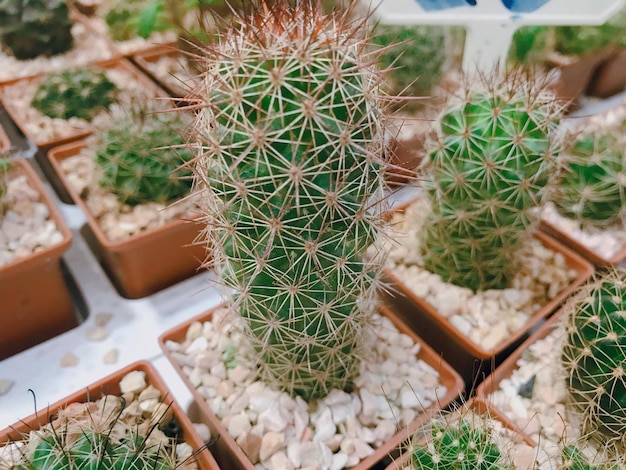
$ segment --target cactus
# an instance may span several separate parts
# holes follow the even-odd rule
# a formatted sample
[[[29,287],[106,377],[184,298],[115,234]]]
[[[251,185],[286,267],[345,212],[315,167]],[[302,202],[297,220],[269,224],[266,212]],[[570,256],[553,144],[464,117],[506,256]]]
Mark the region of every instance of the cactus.
[[[129,113],[116,119],[112,126],[98,132],[98,143],[96,151],[96,162],[104,172],[99,184],[115,194],[120,202],[124,204],[135,205],[149,202],[166,203],[183,198],[189,193],[191,186],[191,172],[180,166],[191,159],[191,153],[178,131],[186,126],[180,114],[163,112],[140,112]]]
[[[106,76],[102,71],[85,68],[86,69],[68,70],[47,75],[37,90],[31,102],[32,106],[48,117],[67,120],[73,117],[90,121],[96,114],[109,107],[115,100],[117,87]]]
[[[548,53],[552,37],[553,29],[545,26],[523,26],[514,33],[508,59],[513,63],[524,64],[534,63],[546,58]]]
[[[566,382],[569,399],[574,409],[580,412],[583,434],[590,436],[604,443],[615,442],[625,445],[623,440],[626,430],[626,270],[616,269],[605,274],[586,286],[584,292],[570,303],[566,327],[566,338],[562,351],[562,361],[566,376]]]
[[[590,464],[586,458],[576,445],[565,445],[562,451],[562,470],[619,470],[620,466],[616,463],[608,462],[602,462],[598,464]]]
[[[544,93],[540,87],[536,89],[520,75],[511,76],[496,84],[484,79],[485,90],[470,89],[460,104],[450,106],[439,119],[438,142],[424,166],[428,175],[426,187],[432,208],[424,228],[420,234],[424,266],[432,272],[440,275],[444,280],[475,291],[505,287],[517,270],[517,256],[521,245],[530,234],[533,226],[531,211],[541,203],[553,178],[558,145],[553,137],[558,111],[550,94]]]
[[[72,23],[69,17],[69,12],[66,0],[1,0],[0,5],[0,42],[19,60],[31,59],[41,55],[50,57],[68,51],[73,45],[73,38],[71,34]]]
[[[384,114],[378,89],[383,78],[373,64],[363,19],[351,24],[345,15],[324,15],[312,0],[299,2],[297,8],[290,8],[286,2],[264,3],[251,16],[238,18],[239,26],[223,35],[207,53],[208,58],[199,94],[205,103],[196,120],[197,159],[194,172],[196,188],[208,228],[205,232],[208,244],[215,247],[214,262],[233,309],[243,318],[243,334],[258,366],[259,377],[278,389],[310,399],[324,396],[331,389],[348,389],[359,369],[359,358],[366,349],[360,340],[376,307],[383,251],[365,257],[367,248],[377,244],[379,232],[384,229],[383,207],[384,195]]]
[[[427,426],[429,432],[427,444],[414,444],[411,456],[412,466],[415,470],[463,470],[467,469],[488,470],[510,470],[514,468],[508,457],[503,454],[494,438],[485,416],[476,415],[471,417],[462,416],[458,419],[449,421],[438,417],[433,419]]]
[[[385,68],[391,67],[389,76],[392,92],[397,95],[402,95],[416,97],[425,97],[430,95],[432,89],[441,79],[446,58],[446,35],[443,27],[417,25],[409,26],[399,26],[379,25],[374,30],[373,43],[385,47],[395,43],[397,45],[382,52],[380,56],[381,66]]]
[[[626,148],[622,139],[614,133],[604,132],[585,133],[577,138],[568,150],[562,154],[561,158],[566,165],[555,194],[555,203],[559,211],[564,215],[579,221],[585,225],[597,227],[607,226],[621,221],[626,201]]]

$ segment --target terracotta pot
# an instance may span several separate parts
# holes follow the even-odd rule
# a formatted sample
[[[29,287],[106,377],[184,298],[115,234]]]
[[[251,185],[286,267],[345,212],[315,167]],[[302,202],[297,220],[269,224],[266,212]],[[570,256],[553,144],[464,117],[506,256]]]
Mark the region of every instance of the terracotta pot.
[[[193,394],[198,413],[214,434],[222,436],[215,444],[214,455],[223,468],[254,470],[254,465],[231,436],[218,417],[213,414],[205,400],[199,394],[181,367],[174,358],[166,345],[167,341],[181,342],[185,339],[187,330],[192,323],[209,321],[214,311],[223,306],[219,306],[180,325],[163,334],[159,339],[159,343],[164,353]],[[408,335],[417,343],[422,344],[418,356],[439,372],[440,376],[440,383],[446,387],[446,393],[438,401],[437,408],[444,408],[460,395],[464,389],[460,376],[416,335],[404,325],[391,310],[385,307],[380,307],[380,313],[390,319],[401,333]],[[405,427],[371,455],[352,468],[362,470],[367,469],[399,448],[400,444],[413,432],[428,419],[427,410]]]
[[[141,371],[145,372],[148,384],[153,386],[160,392],[163,403],[168,404],[180,426],[183,440],[192,447],[199,470],[218,470],[219,468],[213,456],[207,449],[196,432],[191,422],[179,404],[173,400],[171,392],[161,377],[148,361],[140,361],[129,365],[106,377],[71,395],[20,421],[0,432],[0,446],[12,441],[19,441],[31,430],[35,430],[47,424],[59,410],[64,408],[73,403],[81,403],[97,400],[106,395],[120,395],[119,382],[124,376],[133,371]]]
[[[70,291],[64,277],[61,264],[61,257],[69,248],[72,242],[72,234],[48,193],[32,168],[25,159],[11,159],[12,168],[9,175],[26,175],[29,185],[40,194],[40,200],[48,207],[51,218],[63,234],[63,240],[58,244],[0,267],[0,360],[47,340],[78,325],[78,316],[75,310]]]
[[[435,307],[422,298],[418,296],[389,270],[385,270],[385,274],[391,285],[391,293],[388,300],[406,323],[423,338],[425,338],[431,347],[437,352],[461,374],[468,389],[472,389],[517,347],[535,324],[555,311],[566,298],[588,279],[594,273],[594,267],[580,256],[544,233],[539,232],[534,235],[543,245],[554,251],[562,254],[568,266],[578,273],[576,279],[563,291],[531,316],[523,327],[503,340],[491,349],[486,349],[475,343],[453,326],[451,322],[437,311]]]
[[[600,98],[607,98],[622,91],[626,88],[626,50],[621,50],[608,58],[597,68],[593,77],[587,89],[588,95]]]
[[[97,129],[92,125],[76,129],[65,137],[51,138],[39,137],[28,130],[24,116],[8,102],[5,96],[8,87],[22,81],[36,82],[42,79],[46,74],[40,74],[34,76],[13,80],[0,84],[0,101],[13,121],[26,138],[37,147],[36,159],[46,177],[64,203],[72,204],[71,199],[59,180],[57,175],[50,166],[49,162],[45,155],[47,151],[56,146],[82,139],[94,133]],[[106,69],[115,69],[127,73],[140,83],[145,90],[151,93],[155,97],[163,98],[169,96],[133,65],[127,59],[119,58],[94,63],[84,67]]]
[[[1,125],[0,126],[0,158],[2,157],[4,153],[9,151],[11,148],[11,142],[8,136]]]
[[[183,81],[179,81],[170,73],[160,73],[156,70],[154,65],[161,59],[167,57],[179,61],[180,69],[184,71],[184,65],[179,60],[185,59],[185,55],[189,56],[193,53],[186,53],[173,45],[161,45],[148,50],[137,52],[129,57],[142,72],[148,76],[157,84],[171,96],[177,98],[184,98],[190,91]],[[194,74],[193,70],[187,70],[187,74]],[[190,56],[187,60],[193,60]]]
[[[604,257],[581,243],[558,228],[557,226],[546,220],[541,220],[540,229],[566,246],[594,264],[599,267],[611,265],[616,265],[625,259],[626,259],[626,246],[609,258]]]
[[[416,181],[418,174],[418,167],[426,153],[425,144],[426,134],[415,134],[408,138],[393,138],[389,147],[389,156],[390,166],[385,174],[385,178],[387,182],[393,185],[401,185]]]
[[[193,243],[200,232],[200,226],[192,220],[175,220],[157,228],[144,231],[124,240],[114,241],[109,240],[79,194],[71,187],[60,165],[62,160],[78,154],[87,144],[83,141],[79,141],[53,149],[48,155],[50,163],[56,174],[73,201],[81,207],[87,219],[87,224],[81,232],[112,281],[122,296],[132,299],[144,297],[190,277],[197,272],[206,256],[205,246]]]
[[[489,402],[479,397],[474,397],[463,408],[480,415],[486,415],[493,420],[500,422],[505,428],[515,433],[515,438],[531,447],[536,447],[536,444],[526,435],[499,410],[491,405]],[[406,468],[411,468],[411,453],[402,452],[399,457],[395,459],[387,466],[385,470],[403,470]],[[422,443],[427,444],[427,442]]]
[[[558,69],[558,78],[552,83],[552,87],[560,100],[564,102],[569,103],[573,106],[578,98],[586,91],[598,67],[614,53],[614,49],[611,46],[597,51],[593,51],[577,57],[555,55],[550,58],[546,64],[550,67]]]

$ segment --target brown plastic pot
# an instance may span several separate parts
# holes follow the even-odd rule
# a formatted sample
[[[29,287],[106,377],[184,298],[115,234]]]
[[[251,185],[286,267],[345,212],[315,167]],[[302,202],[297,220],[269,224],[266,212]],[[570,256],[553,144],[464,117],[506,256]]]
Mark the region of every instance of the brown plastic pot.
[[[536,444],[525,434],[498,409],[494,407],[487,401],[479,397],[475,397],[463,407],[479,415],[486,415],[493,420],[500,422],[505,428],[515,433],[515,438],[518,439],[531,447],[536,447]],[[403,470],[406,468],[411,468],[411,454],[406,452],[401,452],[401,454],[388,465],[385,470]]]
[[[49,162],[45,155],[51,148],[82,139],[94,133],[97,129],[91,125],[76,129],[65,137],[49,138],[38,137],[28,130],[25,119],[22,114],[8,103],[5,97],[6,88],[20,81],[37,82],[47,75],[46,73],[13,80],[0,84],[0,99],[10,117],[25,137],[36,146],[38,150],[35,156],[37,161],[46,177],[64,203],[72,204],[71,199],[51,167]],[[86,68],[115,69],[125,72],[139,82],[145,90],[151,92],[154,97],[164,98],[169,96],[142,73],[129,61],[120,57],[83,66]]]
[[[192,90],[187,87],[184,82],[179,81],[172,75],[164,74],[156,71],[154,64],[165,57],[180,61],[187,54],[173,45],[162,45],[148,50],[137,52],[129,57],[142,72],[149,77],[172,97],[178,98],[182,98],[189,94]],[[183,64],[179,62],[182,71],[184,68]],[[187,70],[188,73],[193,73],[193,70]]]
[[[404,321],[417,333],[428,342],[430,346],[458,371],[465,381],[466,387],[471,390],[477,385],[523,341],[530,329],[542,319],[546,318],[560,306],[567,297],[593,275],[594,268],[588,261],[544,233],[538,232],[534,235],[543,245],[554,251],[562,254],[569,268],[576,270],[578,276],[567,288],[531,316],[523,327],[503,340],[491,349],[486,349],[475,343],[453,326],[449,320],[438,312],[435,307],[417,295],[388,269],[385,270],[385,275],[391,286],[388,302],[389,301]]]
[[[78,391],[59,401],[3,430],[0,430],[0,447],[12,441],[20,441],[32,430],[36,430],[47,424],[59,410],[65,408],[72,403],[83,403],[97,400],[106,395],[120,395],[120,388],[119,383],[124,376],[133,371],[143,371],[146,375],[147,382],[160,392],[162,401],[169,406],[180,426],[183,440],[190,445],[194,452],[194,458],[200,470],[218,470],[219,468],[214,458],[196,432],[190,420],[178,403],[174,400],[168,387],[152,365],[146,361],[140,361],[129,365],[106,377],[90,385],[83,390]]]
[[[597,68],[593,77],[587,89],[588,95],[600,98],[607,98],[622,91],[626,88],[626,50],[620,50],[608,58]]]
[[[60,213],[35,172],[26,160],[20,158],[11,160],[12,168],[9,175],[26,175],[29,185],[40,194],[40,201],[46,204],[52,219],[63,234],[63,240],[56,245],[44,249],[25,258],[19,259],[0,267],[0,360],[40,343],[74,327],[79,323],[70,292],[63,275],[61,264],[61,257],[69,248],[72,242],[72,235]]]
[[[193,243],[200,233],[200,226],[193,220],[174,220],[160,227],[144,231],[123,240],[111,241],[105,234],[81,197],[69,184],[59,163],[65,159],[78,154],[87,144],[83,141],[79,141],[56,148],[49,152],[48,158],[56,174],[73,201],[82,208],[88,222],[81,232],[112,281],[122,296],[132,299],[144,297],[190,277],[197,272],[206,257],[205,246]]]
[[[416,181],[418,174],[418,167],[426,154],[425,145],[426,134],[415,134],[408,138],[393,138],[390,144],[388,152],[390,164],[385,174],[385,178],[388,183],[394,185],[401,185]]]
[[[489,402],[489,396],[499,389],[501,381],[510,377],[517,368],[517,363],[530,345],[548,336],[559,325],[562,310],[561,310],[540,326],[536,331],[525,340],[521,346],[517,349],[495,370],[483,381],[476,391],[476,397],[485,402]],[[524,436],[529,441],[534,443],[533,439],[523,431],[521,427],[511,421],[513,429],[519,429],[520,434]],[[504,413],[493,404],[492,409],[496,410],[504,417]]]
[[[170,361],[194,396],[195,403],[199,415],[211,430],[212,434],[220,435],[220,439],[215,443],[214,454],[218,462],[223,468],[253,470],[255,467],[221,422],[213,413],[206,402],[200,395],[166,346],[167,341],[180,342],[184,341],[189,327],[192,323],[209,321],[214,311],[223,306],[219,306],[211,310],[187,321],[163,334],[159,339],[159,343],[165,355]],[[438,401],[436,408],[444,408],[459,396],[463,391],[463,384],[460,376],[399,319],[392,310],[381,306],[380,313],[390,319],[401,333],[408,335],[417,343],[422,344],[418,356],[440,373],[440,384],[446,387],[446,393]],[[376,463],[398,449],[400,445],[405,439],[428,419],[428,411],[433,411],[432,407],[421,414],[412,422],[400,431],[368,457],[352,468],[360,470],[368,469]]]
[[[546,220],[541,220],[540,229],[566,246],[594,264],[599,267],[611,265],[615,265],[626,259],[626,246],[609,258],[604,257],[583,244],[558,228],[557,226]]]

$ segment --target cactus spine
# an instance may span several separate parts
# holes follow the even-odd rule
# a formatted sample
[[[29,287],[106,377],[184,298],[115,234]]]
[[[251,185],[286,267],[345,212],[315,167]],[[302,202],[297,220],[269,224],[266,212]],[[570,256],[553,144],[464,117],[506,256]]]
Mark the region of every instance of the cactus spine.
[[[225,34],[209,52],[200,93],[206,103],[196,122],[198,153],[195,176],[207,224],[208,243],[215,248],[216,268],[224,285],[232,294],[230,301],[244,320],[244,334],[256,356],[260,376],[282,390],[310,399],[322,396],[332,389],[347,389],[357,374],[364,330],[376,306],[382,256],[365,257],[366,250],[375,243],[383,227],[383,116],[378,88],[383,77],[370,65],[375,58],[368,56],[364,22],[349,23],[345,16],[322,14],[312,1],[301,1],[293,9],[285,2],[265,3],[249,17],[239,19],[241,26]]]
[[[626,428],[626,271],[619,269],[602,276],[586,287],[582,296],[572,301],[566,327],[566,339],[562,352],[562,360],[566,375],[569,398],[574,408],[581,413],[583,433],[604,442],[615,442],[621,445],[623,450]]]
[[[533,220],[530,211],[542,202],[554,173],[557,147],[552,134],[556,127],[556,108],[549,94],[544,94],[540,88],[534,89],[520,76],[512,76],[495,85],[484,78],[485,90],[468,90],[460,103],[449,107],[439,119],[438,141],[425,166],[428,176],[426,185],[432,209],[421,236],[422,255],[425,267],[432,272],[440,275],[444,280],[476,291],[494,288],[504,288],[517,270],[516,259],[520,246],[531,232]]]
[[[40,55],[51,56],[65,52],[73,46],[73,38],[71,34],[72,23],[69,17],[69,12],[66,0],[6,0],[0,3],[0,41],[18,60],[25,60],[34,58]]]
[[[10,168],[10,161],[6,158],[2,158],[0,155],[0,219],[4,212],[5,207],[4,200],[7,194],[8,190],[8,182],[9,176],[8,172]]]
[[[107,108],[115,101],[116,87],[106,76],[103,72],[86,68],[87,69],[70,70],[49,74],[43,81],[37,90],[32,100],[32,106],[48,117],[67,120],[73,117],[90,121],[97,113]]]
[[[104,173],[99,183],[115,194],[120,202],[124,204],[135,205],[149,202],[166,203],[180,199],[189,193],[191,186],[191,172],[181,166],[191,159],[191,154],[179,132],[186,125],[180,114],[165,112],[143,112],[139,110],[116,118],[110,128],[101,130],[98,134],[98,145],[96,151],[96,162]]]
[[[565,168],[555,195],[555,203],[559,211],[564,215],[575,219],[586,225],[601,227],[613,224],[621,220],[626,202],[626,148],[622,138],[612,133],[588,133],[577,138],[571,147],[560,156],[565,162]]]

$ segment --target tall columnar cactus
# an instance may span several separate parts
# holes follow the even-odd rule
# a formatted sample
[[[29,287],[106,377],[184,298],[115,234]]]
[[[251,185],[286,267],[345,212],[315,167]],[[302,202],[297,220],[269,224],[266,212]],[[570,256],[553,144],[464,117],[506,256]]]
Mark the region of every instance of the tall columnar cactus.
[[[499,83],[490,83],[484,78],[484,89],[470,89],[460,102],[449,107],[440,118],[438,124],[438,142],[425,165],[428,176],[426,185],[432,209],[424,228],[420,233],[423,259],[426,268],[449,282],[475,290],[506,287],[517,269],[517,257],[521,245],[530,233],[533,220],[531,211],[541,203],[554,174],[557,146],[553,135],[556,127],[557,110],[551,97],[540,88],[535,89],[520,76],[511,76]]]
[[[392,67],[388,77],[394,94],[415,97],[426,97],[430,95],[432,89],[441,79],[448,52],[445,29],[439,26],[421,26],[417,25],[405,26],[378,25],[374,30],[372,39],[375,44],[385,47],[396,44],[393,48],[387,49],[380,55],[381,65],[386,68]]]
[[[74,117],[90,121],[96,114],[109,107],[115,100],[117,88],[102,71],[85,68],[74,70],[68,70],[49,74],[44,79],[37,90],[31,102],[32,106],[48,117],[68,120]]]
[[[102,170],[103,175],[99,183],[113,192],[121,203],[132,205],[150,202],[166,203],[183,198],[189,193],[192,184],[191,171],[182,166],[191,159],[191,153],[180,134],[187,124],[180,114],[165,112],[142,112],[138,110],[116,118],[112,126],[98,132],[98,145],[96,151],[96,162]]]
[[[614,441],[624,446],[626,429],[626,271],[619,269],[605,274],[587,286],[580,297],[571,302],[566,327],[566,339],[562,352],[562,361],[566,373],[569,398],[574,408],[581,413],[584,434],[604,442]]]
[[[565,163],[563,173],[555,195],[555,203],[559,211],[564,215],[575,219],[587,225],[603,227],[621,220],[626,203],[626,146],[623,138],[613,132],[589,132],[578,137],[570,147],[560,157]]]
[[[207,54],[203,83],[198,92],[205,102],[196,122],[198,149],[195,171],[196,185],[206,217],[208,242],[213,246],[218,273],[231,296],[233,307],[244,319],[244,335],[255,354],[261,377],[280,389],[309,398],[320,397],[332,389],[348,389],[358,369],[365,329],[376,306],[383,252],[366,256],[367,248],[377,243],[379,232],[384,228],[383,207],[383,111],[378,90],[382,77],[372,65],[376,58],[369,56],[364,22],[352,23],[344,16],[322,14],[312,1],[301,1],[293,9],[284,2],[263,3],[251,16],[239,18],[240,26],[226,33]]]
[[[430,423],[430,434],[428,438],[428,443],[414,445],[412,453],[412,467],[417,470],[510,470],[514,468],[506,455],[499,448],[485,419],[477,416],[470,419],[462,418],[458,421],[434,420]]]
[[[1,0],[0,5],[0,41],[18,60],[25,60],[34,58],[40,55],[51,56],[65,52],[73,46],[73,38],[71,34],[72,22],[69,17],[69,12],[66,0]]]

